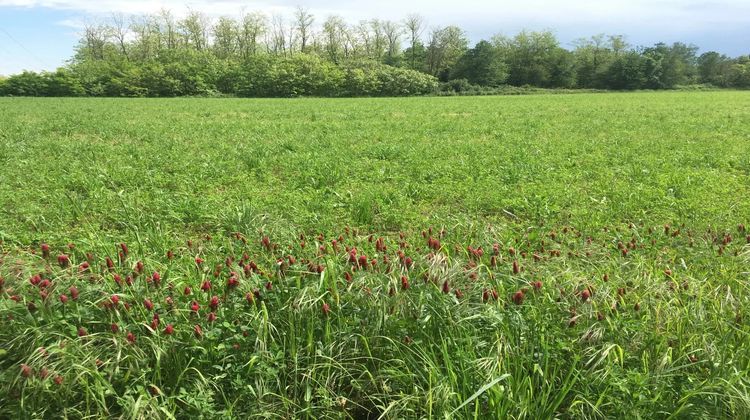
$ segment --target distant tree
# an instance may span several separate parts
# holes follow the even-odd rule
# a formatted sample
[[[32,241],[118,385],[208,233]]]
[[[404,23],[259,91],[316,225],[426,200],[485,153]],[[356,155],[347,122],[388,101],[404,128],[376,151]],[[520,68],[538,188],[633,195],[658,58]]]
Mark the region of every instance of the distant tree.
[[[245,59],[256,54],[258,50],[261,40],[266,34],[268,30],[268,24],[266,16],[260,13],[251,13],[242,15],[241,28],[238,34],[238,46],[241,57]]]
[[[617,90],[631,90],[643,88],[646,84],[646,78],[645,74],[646,64],[646,60],[637,52],[633,51],[629,51],[614,56],[605,69],[602,70],[599,77],[600,81],[599,87]]]
[[[571,87],[575,79],[575,72],[573,59],[566,50],[560,47],[558,41],[552,32],[548,31],[536,32],[523,31],[512,38],[497,36],[493,38],[493,42],[500,52],[508,67],[508,83],[517,86],[529,85],[543,87]]]
[[[238,42],[240,38],[240,29],[238,23],[234,20],[228,17],[220,17],[218,21],[213,27],[213,47],[215,55],[219,58],[226,59],[234,56],[237,54],[239,47]]]
[[[346,55],[347,36],[348,37],[346,25],[342,18],[335,16],[331,16],[323,23],[323,33],[322,33],[325,52],[329,60],[335,63],[340,62]]]
[[[678,85],[682,85],[696,82],[696,57],[697,47],[693,45],[688,45],[678,42],[670,46],[663,43],[659,43],[643,50],[644,57],[648,58],[646,74],[647,80],[647,87],[657,89],[669,89]]]
[[[300,45],[300,51],[304,53],[308,51],[310,40],[312,36],[312,26],[314,22],[314,16],[306,9],[298,5],[294,15],[295,23],[295,29],[297,32]]]
[[[443,81],[447,81],[451,70],[468,48],[468,40],[463,30],[456,26],[448,26],[441,28],[437,28],[432,31],[426,50],[426,68],[427,72]]]
[[[201,12],[191,11],[186,17],[179,22],[178,27],[182,33],[183,38],[185,45],[196,50],[200,51],[208,47],[208,34],[210,25],[207,16]]]
[[[411,14],[405,19],[404,24],[407,33],[409,45],[409,62],[410,68],[416,70],[422,68],[422,64],[417,60],[418,56],[419,50],[424,50],[424,47],[420,48],[421,44],[421,37],[424,30],[424,20],[419,14]]]
[[[502,56],[496,47],[487,41],[480,41],[475,47],[467,51],[458,61],[451,73],[451,79],[466,79],[472,84],[484,86],[498,86],[504,83],[508,76],[506,64],[502,60]]]
[[[390,21],[386,21],[382,23],[383,34],[387,43],[387,56],[386,63],[392,65],[396,63],[396,59],[400,52],[401,42],[401,36],[403,33],[403,28],[395,22]]]
[[[750,56],[741,56],[736,59],[730,68],[728,76],[730,86],[737,88],[746,89],[750,88]]]
[[[722,87],[729,87],[729,75],[732,64],[732,60],[726,56],[714,51],[710,51],[705,53],[698,57],[697,62],[699,81],[702,83],[707,83]]]

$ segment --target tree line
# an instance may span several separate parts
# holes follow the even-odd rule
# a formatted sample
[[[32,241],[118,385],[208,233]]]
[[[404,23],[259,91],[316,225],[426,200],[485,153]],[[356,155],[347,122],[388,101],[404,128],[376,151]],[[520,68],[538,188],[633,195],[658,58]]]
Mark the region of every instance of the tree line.
[[[169,11],[139,17],[113,16],[105,22],[86,25],[74,55],[66,65],[53,72],[25,72],[0,80],[0,95],[51,96],[92,96],[167,97],[193,95],[230,95],[247,97],[340,96],[402,96],[441,93],[493,92],[506,86],[549,88],[575,88],[615,90],[664,89],[699,84],[725,88],[750,88],[750,56],[731,57],[712,51],[697,55],[698,47],[679,42],[635,48],[621,35],[597,35],[576,41],[571,49],[564,48],[551,31],[523,31],[511,37],[498,35],[471,46],[465,31],[456,26],[429,28],[420,15],[411,15],[399,22],[374,19],[353,24],[333,15],[321,23],[306,9],[299,7],[291,17],[244,12],[239,18],[224,17],[214,20],[195,10],[178,19]]]

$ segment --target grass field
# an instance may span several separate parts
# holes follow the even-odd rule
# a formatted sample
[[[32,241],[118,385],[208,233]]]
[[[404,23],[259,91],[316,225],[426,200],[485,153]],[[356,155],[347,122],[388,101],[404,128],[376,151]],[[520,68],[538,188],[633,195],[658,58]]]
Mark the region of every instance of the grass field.
[[[750,412],[750,247],[750,129],[750,92],[695,92],[388,99],[284,100],[185,99],[0,99],[0,417],[150,417],[409,418],[418,417],[505,418],[749,418]]]

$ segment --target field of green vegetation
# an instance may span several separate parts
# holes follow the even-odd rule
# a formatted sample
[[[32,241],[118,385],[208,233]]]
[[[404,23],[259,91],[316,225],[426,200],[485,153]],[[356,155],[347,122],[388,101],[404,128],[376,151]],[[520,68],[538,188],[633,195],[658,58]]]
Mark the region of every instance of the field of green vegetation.
[[[750,410],[750,92],[663,92],[489,97],[346,99],[56,99],[0,98],[0,418],[78,417],[471,418],[749,418]]]

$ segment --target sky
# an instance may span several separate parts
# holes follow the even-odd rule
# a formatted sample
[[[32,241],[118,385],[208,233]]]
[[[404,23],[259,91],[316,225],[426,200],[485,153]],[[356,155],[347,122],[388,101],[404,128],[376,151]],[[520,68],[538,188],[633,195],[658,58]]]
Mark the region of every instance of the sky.
[[[576,39],[601,33],[624,35],[632,45],[651,45],[655,43],[681,41],[699,46],[701,51],[713,50],[732,56],[750,54],[750,0],[442,0],[374,0],[358,2],[351,0],[266,0],[262,1],[234,0],[151,1],[145,0],[0,0],[0,75],[14,74],[24,70],[52,70],[63,65],[72,55],[84,23],[105,19],[115,13],[138,15],[158,12],[162,8],[170,10],[178,16],[190,10],[202,11],[212,17],[241,15],[242,10],[291,15],[296,6],[305,7],[316,16],[316,23],[322,23],[329,15],[338,15],[351,23],[374,18],[399,21],[411,13],[422,14],[429,27],[457,25],[464,29],[472,43],[498,34],[512,35],[523,29],[538,30],[553,29],[563,46],[570,48]]]

